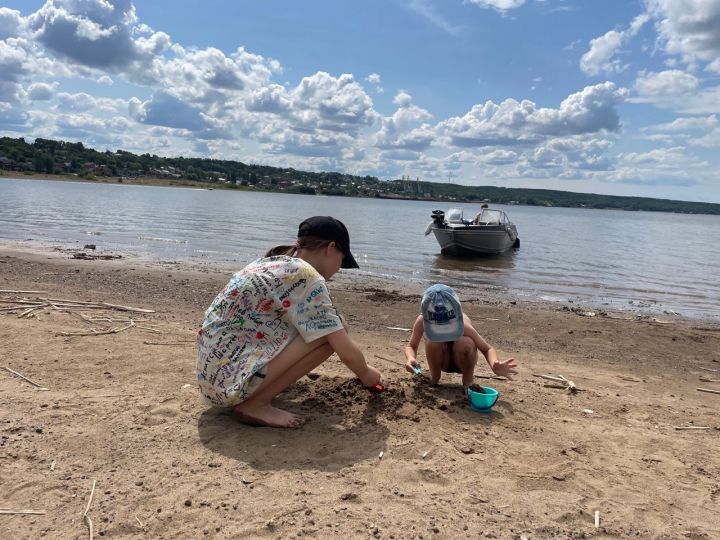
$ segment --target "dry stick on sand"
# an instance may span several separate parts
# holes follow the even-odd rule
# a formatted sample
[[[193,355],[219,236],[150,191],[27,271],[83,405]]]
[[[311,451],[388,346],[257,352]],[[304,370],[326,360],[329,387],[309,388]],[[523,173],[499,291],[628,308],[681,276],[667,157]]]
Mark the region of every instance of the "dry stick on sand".
[[[15,375],[21,378],[26,381],[40,390],[48,390],[50,389],[46,388],[40,384],[35,382],[18,372],[8,367],[5,367],[6,370]]]
[[[137,396],[134,394],[106,394],[102,395],[97,395],[89,396],[91,395],[85,396],[79,396],[83,399],[88,399],[109,398],[132,397],[133,397]]]
[[[93,481],[91,492],[85,509],[82,516],[88,526],[89,530],[89,539],[93,540],[93,524],[91,518],[87,514],[90,508],[95,490],[96,480]]]
[[[155,311],[153,310],[144,309],[125,306],[112,304],[108,303],[100,303],[100,305],[108,307],[122,311],[127,311],[143,313],[155,313]]]
[[[58,332],[57,335],[69,337],[84,336],[98,336],[102,335],[115,334],[136,326],[133,320],[131,320],[129,325],[125,326],[126,327],[115,328],[103,331],[97,331],[93,329],[89,332]]]
[[[187,343],[196,343],[196,340],[179,340],[181,341],[167,342],[159,342],[143,341],[143,344],[148,345],[181,345]]]
[[[40,300],[58,305],[62,305],[66,304],[75,305],[74,307],[78,307],[83,306],[89,309],[101,309],[110,308],[116,310],[143,313],[155,313],[155,310],[152,310],[127,306],[119,305],[103,302],[81,301],[64,299],[46,298],[41,298]]]
[[[46,305],[48,302],[31,301],[23,299],[21,300],[14,300],[0,299],[0,303],[9,304],[20,304],[20,306],[14,306],[14,309],[18,309],[23,306],[27,307],[28,306],[35,306]]]
[[[701,367],[699,367],[699,369],[711,372],[720,372],[720,370],[716,369]]]
[[[49,306],[49,304],[44,304],[46,305],[40,305],[29,308],[24,311],[18,315],[18,318],[29,318],[30,315],[35,311],[39,309],[44,309],[44,308]]]
[[[47,292],[45,291],[33,291],[13,290],[0,290],[0,294],[44,294]]]
[[[0,312],[9,311],[16,311],[22,309],[26,309],[27,306],[23,305],[19,306],[17,306],[0,308]]]
[[[711,427],[703,426],[675,426],[675,430],[707,430],[711,429]]]
[[[626,381],[635,382],[644,382],[640,379],[628,376],[622,375],[618,375],[618,379],[619,378]]]
[[[712,379],[704,377],[700,377],[700,379],[698,379],[702,382],[719,383],[720,383],[720,379]]]
[[[103,314],[98,314],[91,316],[85,314],[81,312],[71,312],[72,315],[80,317],[83,320],[87,322],[106,322],[110,323],[115,322],[124,322],[126,323],[133,319],[136,322],[147,322],[150,320],[146,319],[123,317],[113,317]]]
[[[147,326],[141,325],[136,325],[137,328],[143,330],[153,333],[159,334],[163,334],[164,332],[158,329]]]
[[[574,382],[567,379],[561,375],[556,376],[544,375],[532,375],[546,380],[554,381],[554,383],[547,383],[543,386],[550,388],[564,389],[571,393],[575,393],[579,390],[576,386]]]
[[[5,515],[44,515],[46,512],[43,510],[29,510],[25,509],[21,510],[15,510],[2,508],[0,510],[0,514]]]
[[[709,389],[703,388],[697,388],[697,391],[709,393],[716,394],[720,395],[720,390]]]

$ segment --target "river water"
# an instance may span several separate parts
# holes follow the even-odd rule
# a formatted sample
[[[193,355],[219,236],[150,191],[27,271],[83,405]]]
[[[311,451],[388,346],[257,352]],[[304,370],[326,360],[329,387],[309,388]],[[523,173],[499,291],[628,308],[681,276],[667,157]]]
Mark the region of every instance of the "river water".
[[[499,256],[459,260],[443,256],[433,235],[423,236],[433,209],[448,210],[449,203],[312,196],[256,192],[0,178],[0,240],[5,245],[80,247],[91,242],[101,249],[146,259],[236,269],[264,253],[270,246],[293,243],[299,222],[312,215],[332,215],[342,220],[350,230],[352,250],[362,269],[353,271],[391,284],[396,289],[416,292],[435,282],[444,282],[464,294],[493,294],[518,299],[567,302],[598,308],[638,310],[649,313],[676,313],[688,318],[720,319],[720,216],[514,206],[496,206],[506,211],[519,230],[521,249]],[[474,216],[478,207],[464,204],[465,216]]]

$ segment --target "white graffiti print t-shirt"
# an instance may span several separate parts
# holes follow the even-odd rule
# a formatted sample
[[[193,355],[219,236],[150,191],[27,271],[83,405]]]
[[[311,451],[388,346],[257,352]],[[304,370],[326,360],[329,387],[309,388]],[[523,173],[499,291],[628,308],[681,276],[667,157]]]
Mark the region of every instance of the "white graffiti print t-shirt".
[[[333,305],[324,278],[309,264],[301,259],[283,256],[258,259],[236,273],[215,299],[206,313],[204,322],[199,332],[199,345],[197,375],[200,388],[205,399],[215,406],[234,406],[248,397],[246,383],[254,374],[261,370],[299,334],[307,343],[343,328],[340,317]]]

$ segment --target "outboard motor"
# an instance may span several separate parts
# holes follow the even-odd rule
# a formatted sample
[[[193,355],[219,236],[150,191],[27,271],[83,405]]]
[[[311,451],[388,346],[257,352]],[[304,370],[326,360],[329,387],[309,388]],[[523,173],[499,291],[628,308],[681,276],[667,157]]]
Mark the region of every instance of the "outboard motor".
[[[433,210],[431,213],[431,217],[433,221],[433,222],[436,226],[440,227],[444,226],[445,216],[445,212],[441,210]]]

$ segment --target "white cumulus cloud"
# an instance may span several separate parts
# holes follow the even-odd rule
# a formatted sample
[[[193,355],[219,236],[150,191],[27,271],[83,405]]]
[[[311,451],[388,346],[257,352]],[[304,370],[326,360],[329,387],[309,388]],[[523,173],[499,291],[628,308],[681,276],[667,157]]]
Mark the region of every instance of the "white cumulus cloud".
[[[642,73],[637,79],[635,83],[635,89],[640,97],[650,99],[675,97],[695,92],[699,86],[699,82],[697,78],[691,74],[678,70],[668,70],[658,73]]]
[[[27,93],[29,99],[35,101],[48,101],[53,98],[58,85],[57,81],[52,83],[34,83],[29,86]]]
[[[617,88],[614,83],[607,82],[589,87],[567,97],[560,105],[559,109],[541,108],[530,100],[517,101],[509,98],[499,104],[489,101],[481,105],[475,105],[464,117],[453,117],[438,124],[439,130],[446,135],[451,145],[465,147],[535,145],[550,137],[591,133],[607,130],[614,131],[619,129],[619,118],[615,106],[626,99],[627,91],[623,88]]]
[[[0,7],[0,40],[4,40],[11,37],[17,37],[21,34],[24,21],[19,11],[14,10],[4,7]]]
[[[376,135],[375,142],[376,146],[385,150],[387,158],[408,160],[419,158],[418,154],[428,148],[436,137],[436,133],[433,127],[427,123],[432,119],[432,115],[424,109],[412,104],[412,98],[406,91],[400,91],[392,101],[399,107],[392,116],[383,118],[381,128]],[[394,154],[386,153],[393,150]]]
[[[491,8],[501,12],[505,12],[509,10],[516,9],[522,6],[525,2],[525,0],[466,0],[467,3],[473,4],[481,8]]]
[[[658,34],[666,52],[673,55],[678,55],[685,64],[693,68],[705,64],[705,69],[720,74],[720,0],[647,0],[649,12],[655,17]]]
[[[590,41],[590,49],[581,57],[580,66],[581,70],[587,75],[593,76],[603,73],[610,74],[619,72],[628,67],[615,57],[622,46],[628,42],[630,38],[636,35],[650,18],[648,14],[644,13],[634,18],[626,30],[621,31],[615,30],[611,30],[607,32],[602,36],[595,38]]]

